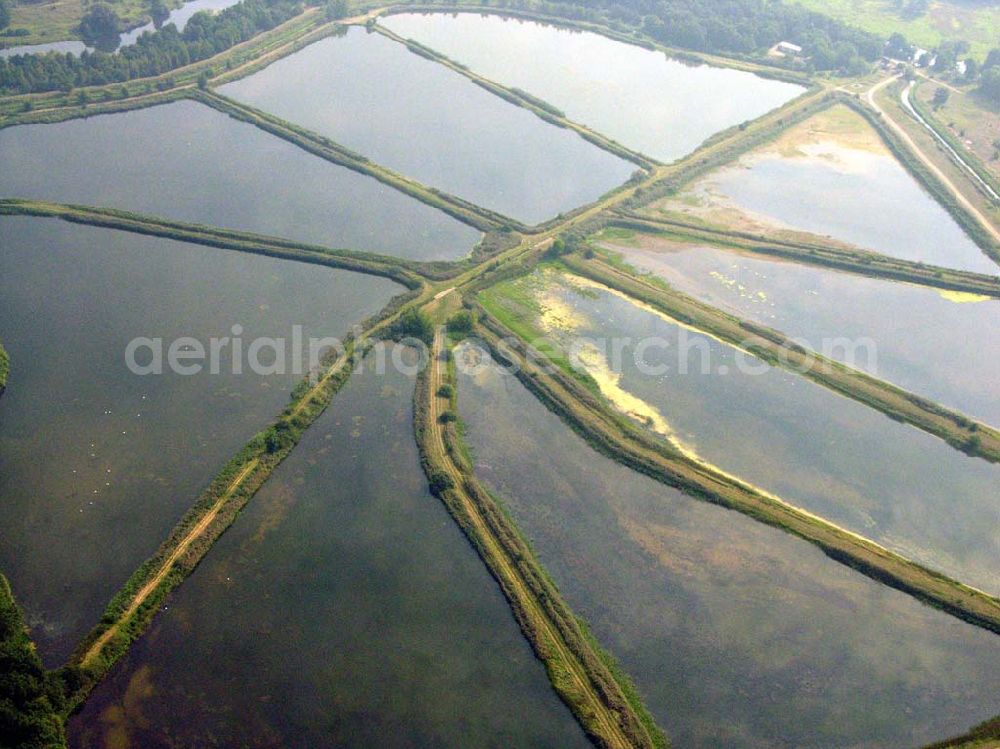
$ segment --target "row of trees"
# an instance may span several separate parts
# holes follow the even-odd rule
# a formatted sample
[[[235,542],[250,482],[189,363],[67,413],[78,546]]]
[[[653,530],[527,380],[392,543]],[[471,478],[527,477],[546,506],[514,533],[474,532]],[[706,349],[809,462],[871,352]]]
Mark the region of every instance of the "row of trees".
[[[69,54],[19,55],[0,60],[0,93],[13,94],[62,90],[67,91],[77,87],[112,83],[158,75],[179,67],[211,57],[278,25],[302,12],[302,0],[245,0],[215,15],[203,12],[194,15],[181,33],[171,23],[157,31],[143,34],[135,44],[113,53],[97,51],[84,53],[79,56]]]
[[[712,2],[700,2],[696,0],[615,0],[629,10],[635,12],[648,8],[642,19],[643,29],[652,37],[666,44],[704,51],[746,55],[762,52],[780,41],[790,41],[802,47],[805,61],[799,64],[810,70],[836,70],[853,74],[863,73],[882,54],[883,42],[879,37],[848,26],[829,17],[802,7],[773,0],[716,0]]]
[[[500,5],[530,9],[571,19],[600,21],[621,29],[640,29],[654,39],[668,46],[729,55],[752,55],[762,53],[780,41],[789,41],[804,47],[804,60],[785,60],[789,66],[812,70],[841,70],[854,73],[864,72],[882,54],[884,39],[857,29],[822,14],[776,0],[594,0],[585,6],[577,0],[508,0]]]

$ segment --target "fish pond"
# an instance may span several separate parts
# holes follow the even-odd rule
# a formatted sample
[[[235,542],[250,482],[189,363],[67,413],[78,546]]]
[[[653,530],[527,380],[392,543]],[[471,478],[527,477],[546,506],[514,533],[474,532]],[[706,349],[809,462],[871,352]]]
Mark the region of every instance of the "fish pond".
[[[11,357],[11,373],[0,406],[0,569],[9,579],[46,665],[60,665],[83,635],[96,624],[109,599],[141,562],[151,555],[225,462],[282,410],[300,377],[293,372],[293,326],[302,326],[302,336],[341,336],[404,289],[386,280],[331,269],[38,218],[0,217],[0,338]],[[169,347],[181,337],[190,337],[208,351],[212,338],[228,340],[215,375],[207,361],[199,374],[182,374],[169,365]],[[162,339],[162,374],[136,374],[126,363],[126,347],[137,338]],[[286,339],[286,355],[280,358],[265,347],[251,360],[251,344],[262,336]],[[144,367],[153,363],[152,348],[138,348],[133,360]],[[236,368],[231,358],[239,337],[242,349]],[[286,372],[263,373],[280,361]],[[177,351],[193,350],[187,341]],[[266,367],[256,374],[254,361]]]
[[[409,51],[407,47],[382,35],[352,26],[343,36],[324,39],[246,78],[221,87],[219,92],[329,137],[382,165],[432,186],[532,225],[596,199],[628,179],[637,167],[593,145],[571,131],[548,124],[528,111],[495,96],[454,71]]]
[[[995,426],[1000,424],[1000,300],[888,281],[702,246],[681,244],[649,235],[620,234],[613,230],[599,241],[634,267],[662,278],[676,289],[743,318],[775,328],[816,350]]]
[[[1000,590],[1000,538],[996,536],[1000,466],[961,453],[940,440],[822,387],[789,370],[769,367],[752,355],[680,325],[595,283],[548,268],[486,292],[483,300],[502,317],[518,317],[574,355],[576,367],[583,370],[610,403],[679,447],[784,499],[876,541],[900,553],[996,595]]]
[[[183,586],[70,725],[72,747],[275,746],[322,747],[482,747],[521,746],[582,749],[590,744],[554,691],[519,630],[497,586],[440,501],[428,492],[412,435],[412,379],[390,367],[377,375],[369,358],[364,371],[355,375]]]
[[[29,198],[124,209],[172,219],[256,232],[330,247],[363,250],[422,260],[454,260],[468,253],[481,235],[474,229],[371,178],[320,159],[279,138],[190,100],[145,109],[51,124],[15,126],[0,131],[0,197]]]
[[[412,39],[443,54],[491,80],[524,91],[555,106],[569,118],[650,157],[667,163],[690,153],[713,134],[758,117],[794,98],[805,90],[802,86],[770,79],[747,72],[671,58],[657,51],[611,39],[598,33],[567,29],[539,22],[475,13],[441,14],[404,13],[379,19],[381,24],[403,38]]]
[[[840,104],[786,131],[776,140],[693,183],[678,196],[659,203],[654,208],[747,230],[808,232],[902,259],[994,275],[1000,274],[1000,266],[983,253],[954,220],[892,155],[876,133],[860,116]]]
[[[512,377],[481,366],[482,359],[458,355],[459,407],[478,474],[502,499],[571,606],[634,679],[644,700],[675,746],[721,746],[744,749],[920,746],[964,731],[997,713],[1000,688],[1000,651],[995,636],[946,615],[832,561],[811,545],[739,514],[691,498],[620,465],[594,451]]]

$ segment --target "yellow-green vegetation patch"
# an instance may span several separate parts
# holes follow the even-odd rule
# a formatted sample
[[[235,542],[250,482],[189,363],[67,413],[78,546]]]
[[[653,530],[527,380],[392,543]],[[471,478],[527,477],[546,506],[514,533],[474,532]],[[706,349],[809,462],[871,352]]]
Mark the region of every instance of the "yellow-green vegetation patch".
[[[569,281],[555,265],[542,265],[532,273],[502,282],[481,292],[477,298],[487,312],[522,339],[531,343],[564,372],[581,381],[596,392],[599,387],[591,377],[572,366],[566,346],[567,335],[578,329],[585,322],[581,313],[566,303],[558,289]],[[573,290],[583,294],[592,293],[582,287]]]
[[[619,227],[610,226],[604,228],[595,235],[594,239],[599,242],[617,246],[638,247],[638,242],[635,230]]]

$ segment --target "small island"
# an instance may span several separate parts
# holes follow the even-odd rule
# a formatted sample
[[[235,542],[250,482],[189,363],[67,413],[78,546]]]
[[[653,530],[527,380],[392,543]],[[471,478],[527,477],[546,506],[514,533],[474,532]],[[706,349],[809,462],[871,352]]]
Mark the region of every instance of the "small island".
[[[1,343],[0,344],[0,397],[4,393],[6,386],[7,379],[9,371],[9,355]]]

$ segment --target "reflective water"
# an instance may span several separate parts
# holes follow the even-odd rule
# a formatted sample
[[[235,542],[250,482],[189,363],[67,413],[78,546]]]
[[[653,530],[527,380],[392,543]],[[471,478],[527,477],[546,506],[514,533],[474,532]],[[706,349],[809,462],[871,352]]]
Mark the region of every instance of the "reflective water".
[[[84,42],[76,40],[65,40],[56,42],[44,43],[29,45],[22,45],[0,49],[0,58],[6,58],[21,54],[43,54],[48,52],[67,53],[78,55],[84,51],[89,49]]]
[[[770,368],[748,354],[669,321],[602,288],[550,272],[517,282],[537,303],[543,321],[559,339],[583,338],[582,364],[621,411],[632,414],[666,437],[673,438],[703,458],[795,504],[926,564],[994,594],[1000,591],[1000,538],[996,533],[1000,498],[1000,466],[964,455],[940,440],[836,394],[784,369]]]
[[[161,27],[173,23],[179,31],[183,31],[191,17],[199,12],[205,11],[213,14],[238,3],[241,0],[191,0],[180,7],[172,10],[167,17],[158,23],[155,21],[122,34],[118,47],[128,46],[135,43],[142,34],[148,31],[152,32]]]
[[[845,106],[837,105],[782,133],[777,140],[700,179],[677,198],[666,198],[661,207],[706,218],[714,223],[754,232],[764,228],[811,232],[894,257],[994,275],[1000,274],[1000,267],[982,252],[948,213],[895,158],[866,120]]]
[[[0,130],[0,196],[42,199],[128,209],[169,218],[264,233],[332,247],[366,250],[419,259],[455,259],[468,252],[477,240],[478,232],[446,215],[371,179],[313,156],[283,140],[196,103],[183,101],[163,106],[48,125],[27,125]]]
[[[184,585],[174,594],[152,627],[70,723],[71,747],[143,746],[151,749],[176,746],[309,747],[584,747],[590,744],[549,685],[542,665],[533,657],[495,583],[440,501],[428,493],[412,435],[412,380],[391,369],[386,375],[356,374]]]
[[[570,118],[651,157],[668,163],[690,152],[712,134],[760,116],[802,93],[805,88],[730,69],[684,63],[658,52],[616,41],[596,33],[573,31],[536,22],[470,13],[453,14],[403,14],[384,17],[380,23],[404,38],[413,39],[444,54],[492,80],[526,91],[556,106]]]
[[[591,201],[626,180],[637,167],[597,148],[572,132],[547,124],[529,112],[494,96],[457,73],[408,51],[404,45],[353,26],[343,37],[323,39],[245,79],[220,87],[220,92],[329,137],[383,165],[430,185],[526,222],[535,223]]]
[[[0,339],[12,357],[7,391],[0,399],[0,570],[9,577],[46,665],[58,666],[99,618],[108,600],[138,565],[152,553],[225,462],[281,410],[299,376],[293,374],[253,375],[248,347],[259,336],[292,336],[292,325],[302,325],[304,336],[343,335],[351,325],[377,310],[402,288],[386,280],[323,268],[44,219],[0,217]],[[221,352],[219,374],[178,375],[171,372],[166,350],[178,336],[194,336],[208,350],[210,336],[234,338],[233,325],[242,326],[242,375],[231,366],[232,341]],[[138,376],[126,367],[125,348],[137,336],[163,339],[164,375]],[[148,364],[153,354],[143,348],[135,360]],[[258,355],[264,365],[275,361],[267,348]]]
[[[775,157],[761,158],[747,168],[726,169],[712,177],[707,184],[739,205],[793,227],[843,240],[896,257],[966,270],[997,275],[1000,270],[964,233],[947,212],[923,190],[902,166],[887,156],[872,156],[864,172],[843,172],[827,163]]]
[[[566,598],[632,676],[659,723],[678,747],[857,749],[923,745],[962,732],[1000,710],[1000,651],[996,636],[974,628],[874,582],[827,558],[808,544],[734,512],[691,499],[598,455],[512,378],[483,372],[475,376],[459,375],[459,404],[479,475],[499,493]]]
[[[742,317],[765,324],[808,343],[814,350],[823,351],[909,390],[938,401],[994,425],[1000,425],[1000,301],[885,281],[703,247],[675,245],[662,239],[642,237],[635,248],[611,240],[605,244],[623,253],[627,263],[664,278],[675,288]],[[873,356],[868,357],[868,340],[874,342]]]

